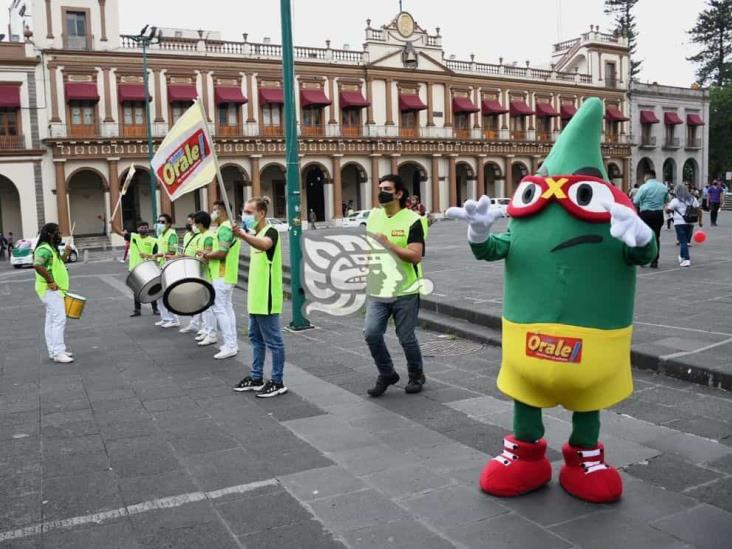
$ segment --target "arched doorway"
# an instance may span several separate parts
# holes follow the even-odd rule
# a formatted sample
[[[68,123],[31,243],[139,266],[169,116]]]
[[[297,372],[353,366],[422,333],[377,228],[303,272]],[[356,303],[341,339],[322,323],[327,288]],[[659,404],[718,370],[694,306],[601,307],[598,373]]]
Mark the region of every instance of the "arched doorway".
[[[673,158],[668,158],[664,161],[663,168],[663,183],[670,183],[672,188],[677,183],[676,170],[676,164]]]
[[[105,193],[108,185],[101,173],[96,170],[88,168],[82,168],[72,173],[66,182],[69,204],[70,227],[74,226],[74,236],[89,236],[106,235],[107,227]]]
[[[688,183],[693,187],[699,187],[699,174],[698,165],[695,159],[689,158],[684,163],[682,171],[682,175],[684,183]]]
[[[456,205],[461,206],[467,200],[474,197],[475,192],[471,185],[475,180],[474,171],[471,165],[465,162],[458,162],[456,165]]]
[[[152,225],[156,220],[151,218],[152,214],[152,204],[149,180],[149,173],[146,168],[135,165],[135,171],[126,193],[122,198],[121,205],[123,227],[128,231],[135,230],[140,221],[144,221]],[[126,178],[128,169],[121,174],[119,185],[122,186]]]
[[[415,195],[419,197],[420,202],[424,202],[424,194],[422,186],[422,183],[428,181],[427,173],[424,167],[416,162],[410,161],[402,164],[398,167],[398,175],[401,177],[409,191],[410,195]]]
[[[362,184],[368,180],[365,169],[359,163],[351,162],[343,166],[341,170],[342,194],[342,200],[346,205],[346,209],[351,208],[356,211],[362,209],[362,191],[361,193]]]
[[[245,196],[245,187],[249,182],[249,177],[245,170],[237,165],[229,164],[221,167],[221,172],[228,199],[234,215],[237,216],[242,212]]]
[[[653,162],[649,158],[645,157],[639,161],[636,172],[636,182],[643,185],[645,175],[650,173],[652,171],[656,171]]]
[[[499,197],[500,190],[498,184],[499,180],[502,179],[501,170],[497,164],[493,162],[487,162],[484,166],[483,171],[484,169],[485,193],[492,198]]]
[[[507,196],[512,197],[515,189],[523,178],[524,177],[529,174],[529,168],[522,162],[514,162],[511,167],[511,177],[512,187],[508,193],[507,191]]]
[[[619,166],[613,162],[607,163],[607,170],[609,181],[610,182],[617,187],[622,189],[623,185],[623,175],[621,171]]]
[[[8,237],[9,233],[13,233],[14,240],[18,240],[23,236],[22,227],[22,213],[19,193],[14,183],[7,177],[0,175],[0,232]]]
[[[286,178],[284,168],[279,164],[274,163],[268,165],[263,168],[260,174],[260,190],[262,195],[270,197],[272,204],[270,215],[274,217],[285,219],[287,215],[286,206]],[[305,208],[305,204],[301,204],[301,208]],[[304,221],[306,216],[303,216]]]
[[[326,217],[325,200],[325,182],[329,179],[327,171],[322,165],[314,163],[303,168],[302,175],[305,190],[307,209],[307,215],[309,215],[311,210],[314,211],[317,221],[324,221]]]

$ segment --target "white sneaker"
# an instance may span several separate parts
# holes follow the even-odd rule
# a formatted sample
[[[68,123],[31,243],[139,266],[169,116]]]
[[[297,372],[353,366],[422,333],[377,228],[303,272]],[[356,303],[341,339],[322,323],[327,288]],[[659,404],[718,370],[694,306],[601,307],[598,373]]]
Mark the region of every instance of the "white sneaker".
[[[684,261],[682,257],[680,256],[678,256],[678,261],[680,265],[683,261]]]
[[[198,342],[199,347],[200,346],[206,346],[214,344],[218,341],[216,337],[214,336],[206,336]]]
[[[206,332],[199,332],[194,339],[197,341],[201,341],[207,337],[208,337],[208,333]]]
[[[683,267],[690,267],[691,265],[691,264],[690,260],[685,260],[681,262],[680,266]]]
[[[72,358],[73,358],[73,353],[70,351],[65,351],[62,353],[58,353],[60,354],[64,354]],[[49,354],[49,359],[53,359],[54,357],[54,355],[50,353]]]
[[[160,321],[155,322],[155,326],[161,326],[167,322],[167,321],[161,319]]]
[[[74,359],[68,355],[64,353],[60,353],[56,355],[55,355],[52,360],[57,363],[70,363],[74,361]]]
[[[168,321],[161,325],[161,328],[165,328],[165,329],[169,328],[178,327],[180,326],[180,322],[176,321]]]
[[[199,329],[196,334],[196,338],[200,337],[202,338],[206,336],[207,334],[207,332],[203,329]]]
[[[179,329],[179,333],[191,333],[197,330],[195,326],[193,324],[189,323],[188,325],[183,328]]]
[[[230,349],[224,348],[218,353],[214,355],[215,360],[216,359],[224,359],[236,356],[238,351],[235,349]]]

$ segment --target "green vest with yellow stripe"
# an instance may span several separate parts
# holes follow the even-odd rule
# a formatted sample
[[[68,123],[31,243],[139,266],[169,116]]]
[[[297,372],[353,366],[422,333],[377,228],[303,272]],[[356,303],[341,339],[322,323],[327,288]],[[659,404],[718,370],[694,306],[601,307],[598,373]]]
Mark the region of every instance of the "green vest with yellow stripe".
[[[265,315],[281,313],[283,301],[282,274],[282,259],[279,237],[274,247],[271,261],[268,256],[268,251],[264,251],[251,247],[247,292],[247,303],[248,313]],[[264,237],[271,225],[267,225],[255,235],[259,238]]]
[[[144,261],[141,254],[152,255],[157,241],[154,237],[148,236],[143,236],[137,233],[132,233],[130,237],[130,246],[128,256],[128,270],[131,271],[138,265]]]
[[[225,259],[221,260],[217,259],[213,259],[209,260],[209,269],[212,280],[218,280],[223,279],[226,284],[236,284],[238,277],[239,255],[240,254],[241,242],[234,236],[233,242],[227,251]],[[226,220],[218,227],[214,233],[213,252],[222,251],[218,236],[218,232],[221,228],[226,227],[233,231],[233,227],[230,221]]]
[[[50,272],[54,282],[64,294],[69,290],[69,277],[67,269],[58,251],[53,249],[49,244],[45,242],[37,247],[36,250],[45,249],[51,253],[50,265],[46,265],[46,269]],[[35,277],[35,291],[42,300],[48,290],[48,282],[41,275],[36,272]]]

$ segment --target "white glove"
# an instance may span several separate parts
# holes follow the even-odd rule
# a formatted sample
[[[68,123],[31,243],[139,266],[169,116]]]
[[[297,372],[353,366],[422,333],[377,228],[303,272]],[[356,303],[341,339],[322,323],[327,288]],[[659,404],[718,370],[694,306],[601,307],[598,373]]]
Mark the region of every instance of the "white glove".
[[[450,207],[446,212],[446,216],[450,218],[467,220],[469,224],[468,229],[468,241],[475,244],[484,243],[488,238],[492,224],[498,219],[505,216],[504,208],[500,207],[492,207],[489,196],[482,195],[477,202],[473,200],[467,200],[462,208],[458,207]]]
[[[648,226],[637,214],[633,209],[623,205],[615,203],[611,204],[605,203],[604,207],[611,215],[611,221],[610,234],[615,238],[620,240],[630,247],[643,247],[649,243],[653,237],[653,232]]]

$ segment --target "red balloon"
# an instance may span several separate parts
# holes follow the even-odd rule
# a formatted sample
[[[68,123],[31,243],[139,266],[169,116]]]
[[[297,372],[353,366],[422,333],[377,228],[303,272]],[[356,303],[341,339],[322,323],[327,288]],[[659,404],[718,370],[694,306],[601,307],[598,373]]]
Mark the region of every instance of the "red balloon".
[[[701,244],[701,243],[705,242],[707,236],[705,232],[701,230],[697,230],[693,235],[693,240],[697,243]]]

